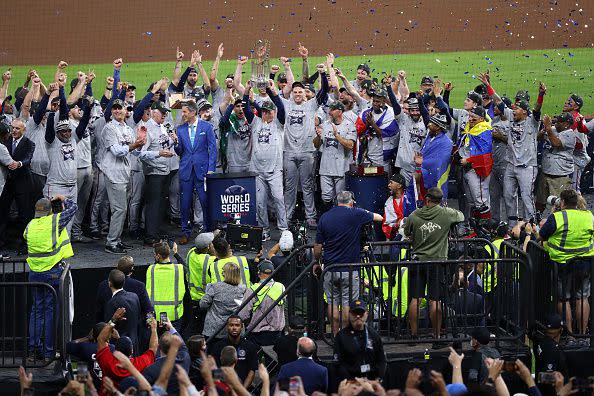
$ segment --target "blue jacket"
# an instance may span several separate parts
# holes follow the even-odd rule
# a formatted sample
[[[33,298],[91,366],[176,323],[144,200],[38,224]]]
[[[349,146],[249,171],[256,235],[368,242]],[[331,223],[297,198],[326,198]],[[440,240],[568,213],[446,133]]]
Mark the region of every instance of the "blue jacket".
[[[278,380],[295,376],[299,376],[303,383],[305,394],[310,395],[316,391],[326,393],[328,385],[328,369],[308,358],[299,358],[298,360],[285,364],[281,368],[278,375]]]
[[[197,181],[203,181],[205,176],[209,171],[214,172],[216,168],[217,148],[216,137],[212,125],[205,121],[199,119],[193,145],[190,144],[189,127],[187,123],[180,125],[177,129],[178,143],[175,147],[175,152],[180,156],[179,173],[180,181],[187,182],[191,180],[193,170]]]
[[[145,319],[148,312],[155,312],[147,293],[145,284],[142,282],[127,275],[126,277],[123,289],[138,296],[141,308],[141,316]],[[96,307],[96,322],[104,321],[104,312],[106,304],[112,297],[112,293],[108,285],[108,280],[103,280],[99,285],[97,289],[96,302],[95,309]]]

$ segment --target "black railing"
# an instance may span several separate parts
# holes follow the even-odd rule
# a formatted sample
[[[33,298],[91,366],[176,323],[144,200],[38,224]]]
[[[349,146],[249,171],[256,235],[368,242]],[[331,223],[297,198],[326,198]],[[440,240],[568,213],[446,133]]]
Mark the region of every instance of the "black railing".
[[[67,264],[61,273],[58,292],[48,283],[29,281],[29,271],[25,261],[13,260],[1,260],[0,265],[1,269],[0,276],[0,368],[12,368],[20,366],[31,367],[45,367],[65,355],[65,344],[70,338],[71,331],[69,317],[70,294],[68,290],[70,286],[70,268]],[[45,303],[54,305],[52,325],[48,330],[44,318],[40,324],[32,314],[33,305],[36,297],[45,299]],[[36,353],[30,353],[29,342],[35,334],[31,334],[30,328],[38,331],[33,330],[42,346]],[[53,353],[45,359],[41,356],[44,352],[43,346],[49,336],[52,340],[49,346]]]

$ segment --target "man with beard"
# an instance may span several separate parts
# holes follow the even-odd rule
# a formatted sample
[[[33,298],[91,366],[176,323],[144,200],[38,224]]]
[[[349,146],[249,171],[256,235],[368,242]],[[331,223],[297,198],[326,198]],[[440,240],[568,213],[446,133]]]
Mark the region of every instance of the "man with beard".
[[[317,110],[327,100],[328,84],[326,73],[321,71],[321,90],[315,98],[306,101],[304,84],[298,81],[294,82],[291,87],[292,95],[288,100],[281,97],[285,110],[286,118],[284,125],[284,151],[285,203],[287,219],[292,218],[296,203],[298,182],[303,192],[303,197],[307,226],[314,229],[317,225],[315,218],[316,214],[314,200],[314,174],[315,148],[313,144],[313,139],[316,133],[314,121]],[[290,70],[289,60],[284,58],[285,70]]]
[[[181,65],[184,55],[178,48],[176,56],[177,60],[173,78],[169,87],[171,91],[184,93],[184,98],[200,86],[197,86],[198,74],[195,66],[198,65],[198,69],[203,80],[202,89],[206,97],[210,91],[210,85],[209,78],[203,66],[200,51],[194,50],[191,56],[190,64],[181,76],[179,76],[179,72],[181,69]]]
[[[230,173],[247,172],[249,168],[251,156],[252,146],[251,132],[249,124],[245,116],[242,99],[238,98],[234,102],[229,104],[221,120],[221,132],[225,135],[227,144],[226,151],[227,171]]]
[[[579,95],[573,94],[568,97],[563,107],[563,112],[568,112],[572,115],[574,122],[570,129],[576,130],[576,142],[574,152],[573,151],[575,169],[572,176],[572,186],[576,191],[580,191],[580,186],[581,176],[586,165],[590,162],[590,158],[587,152],[588,142],[588,131],[583,120],[583,116],[579,113],[583,105],[583,99]]]
[[[445,113],[436,114],[430,117],[427,126],[427,136],[421,150],[423,161],[421,169],[425,189],[427,190],[433,187],[441,188],[444,199],[447,203],[448,189],[448,178],[450,170],[451,155],[453,144],[451,140],[445,133],[449,126],[447,110]]]

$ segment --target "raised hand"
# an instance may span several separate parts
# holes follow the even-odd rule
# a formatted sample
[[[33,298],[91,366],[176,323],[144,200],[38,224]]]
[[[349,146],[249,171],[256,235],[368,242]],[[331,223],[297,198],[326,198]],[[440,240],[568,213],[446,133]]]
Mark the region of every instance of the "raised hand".
[[[386,74],[383,78],[382,80],[382,84],[385,86],[387,86],[391,84],[392,82],[392,76],[390,74]]]
[[[57,69],[64,70],[68,65],[68,63],[64,61],[60,61],[57,67],[59,68]]]
[[[58,90],[59,86],[58,83],[55,82],[48,85],[47,90],[48,94]]]
[[[338,78],[344,79],[346,78],[340,69],[336,68],[335,69],[335,73]]]
[[[270,69],[272,74],[276,74],[280,71],[280,67],[277,65],[272,65]]]
[[[326,68],[326,66],[322,63],[316,65],[316,70],[320,73],[324,73]]]
[[[541,82],[543,81],[539,82],[539,95],[543,95],[545,94],[547,89],[544,83],[545,82]]]
[[[238,63],[242,65],[243,65],[248,61],[248,57],[246,56],[239,56],[238,59]]]
[[[273,94],[276,95],[278,94],[278,92],[275,85],[273,80],[271,79],[269,79],[268,82],[268,89],[270,89]]]
[[[8,70],[4,72],[2,76],[2,80],[3,82],[10,81],[12,74],[11,70]]]
[[[223,57],[224,51],[223,43],[220,43],[217,50],[217,58],[221,59]]]
[[[545,114],[543,118],[543,125],[546,130],[550,130],[552,126],[552,121],[549,115]]]
[[[328,53],[326,56],[326,62],[329,66],[330,67],[334,64],[335,58],[334,54],[332,53]]]
[[[285,57],[281,57],[279,58],[281,62],[281,64],[282,62],[284,66],[288,66],[289,65],[291,61],[290,58]]]
[[[179,46],[177,46],[176,51],[176,59],[179,63],[180,62],[182,61],[184,57],[184,54],[181,50],[180,52]]]
[[[446,82],[444,86],[445,91],[451,92],[454,88],[454,85],[450,82]]]
[[[121,307],[117,309],[116,310],[113,315],[111,320],[115,323],[116,322],[120,320],[125,320],[126,309],[122,307]]]
[[[122,58],[118,58],[113,61],[113,65],[115,70],[120,70],[123,64],[123,62]]]
[[[67,77],[66,73],[60,73],[58,77],[58,79],[57,84],[58,82],[59,87],[64,87],[66,83]]]
[[[106,79],[106,88],[111,90],[113,87],[114,82],[114,78],[112,76],[108,76]]]
[[[77,75],[78,81],[82,83],[85,82],[87,77],[85,73],[81,71],[78,71]]]
[[[298,51],[302,58],[307,58],[308,56],[308,50],[307,48],[303,46],[301,42],[299,42]]]
[[[434,95],[435,96],[440,96],[443,90],[441,83],[441,80],[437,79],[435,80],[434,81],[432,90]]]
[[[87,76],[86,80],[87,84],[92,82],[96,77],[94,70],[89,70]]]
[[[489,77],[487,73],[479,73],[477,78],[485,85],[488,85],[489,83]]]

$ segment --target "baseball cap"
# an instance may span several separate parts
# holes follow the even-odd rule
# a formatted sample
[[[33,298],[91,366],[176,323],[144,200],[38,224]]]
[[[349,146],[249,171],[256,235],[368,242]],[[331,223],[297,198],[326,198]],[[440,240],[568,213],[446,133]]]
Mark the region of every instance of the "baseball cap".
[[[485,96],[488,97],[489,97],[488,92],[487,94],[487,89],[484,84],[479,84],[481,85],[477,85],[474,89],[474,92],[478,93],[480,95],[484,98]]]
[[[502,102],[509,108],[511,108],[512,104],[510,99],[509,98],[504,96],[505,97],[501,97]]]
[[[471,334],[472,338],[476,339],[481,345],[485,345],[489,343],[490,341],[490,334],[487,328],[485,327],[476,327],[472,332]]]
[[[51,202],[47,197],[46,199],[45,197],[38,200],[35,205],[35,218],[43,217],[47,215],[51,209]]]
[[[201,233],[196,236],[195,241],[195,245],[196,249],[201,250],[202,250],[208,247],[212,242],[214,238],[214,234],[212,233]]]
[[[281,251],[286,252],[293,250],[294,242],[293,234],[288,230],[284,230],[281,234],[281,236],[279,240],[279,247]]]
[[[367,72],[367,74],[370,74],[371,70],[370,71],[370,67],[367,63],[363,63],[358,65],[357,70],[363,70]]]
[[[282,72],[278,74],[277,81],[282,83],[286,83],[287,81],[286,73]]]
[[[129,86],[128,84],[127,90],[136,90],[136,86],[132,84],[130,84]]]
[[[212,106],[206,99],[202,98],[197,103],[197,108],[198,112],[202,112],[200,111],[205,110],[209,107],[213,107]]]
[[[563,122],[573,124],[574,120],[570,112],[564,112],[562,113],[556,117],[558,123],[559,122]]]
[[[261,273],[269,275],[270,274],[274,271],[274,266],[272,262],[270,260],[264,259],[258,265],[258,272]]]
[[[548,329],[558,329],[562,328],[564,324],[562,319],[560,315],[556,313],[551,313],[546,316],[543,321],[543,325]]]
[[[515,106],[516,106],[526,111],[529,111],[529,104],[527,100],[521,99],[516,101]]]
[[[486,117],[486,113],[485,109],[481,106],[478,106],[470,110],[471,113],[479,117],[484,118]]]
[[[530,96],[527,90],[519,90],[516,94],[515,99],[516,101],[521,100],[526,100],[528,103],[530,100]]]
[[[152,104],[151,109],[155,110],[159,110],[161,113],[165,114],[171,110],[164,106],[164,104],[159,100],[158,100]]]
[[[434,124],[443,129],[447,129],[449,125],[447,121],[447,119],[445,115],[441,114],[436,114],[432,116],[431,116],[429,120],[429,122]]]
[[[7,134],[11,132],[11,128],[10,125],[9,125],[4,122],[0,122],[0,135],[2,135]]]
[[[474,91],[469,91],[467,95],[467,99],[468,98],[477,104],[481,104],[482,102],[482,98],[479,94]]]
[[[421,80],[421,85],[426,84],[433,84],[434,82],[433,78],[430,76],[423,76]]]
[[[231,73],[227,75],[226,78],[227,79],[234,79],[234,75],[235,74]]]
[[[57,132],[62,131],[69,130],[71,129],[69,120],[60,120],[56,125],[55,131]]]
[[[272,101],[268,100],[267,100],[263,102],[261,106],[261,109],[267,111],[271,111],[276,110],[276,106],[275,105]]]
[[[130,357],[133,351],[133,346],[132,342],[130,338],[126,336],[121,336],[115,343],[115,350],[122,352],[123,354]]]
[[[339,110],[344,111],[345,109],[344,105],[343,103],[339,101],[335,101],[329,105],[329,110]]]
[[[372,89],[369,91],[370,96],[374,96],[382,98],[386,98],[388,96],[386,90],[380,87],[376,87]]]
[[[571,96],[570,94],[570,99],[572,99],[578,106],[581,110],[581,108],[583,105],[583,98],[576,94],[572,94]]]
[[[400,184],[405,191],[407,185],[406,180],[404,176],[398,173],[396,173],[392,175],[393,176],[389,179],[393,182]]]
[[[367,311],[367,305],[363,300],[357,299],[355,300],[353,300],[349,305],[351,311]]]
[[[304,84],[300,81],[295,81],[294,83],[293,81],[292,88],[299,87],[303,88],[304,89],[306,88]]]
[[[412,97],[407,100],[407,101],[409,109],[418,109],[419,107],[419,102],[417,98],[413,97]]]
[[[125,105],[124,101],[120,99],[115,99],[112,105],[112,109],[113,107],[117,107],[124,108],[125,106]]]

